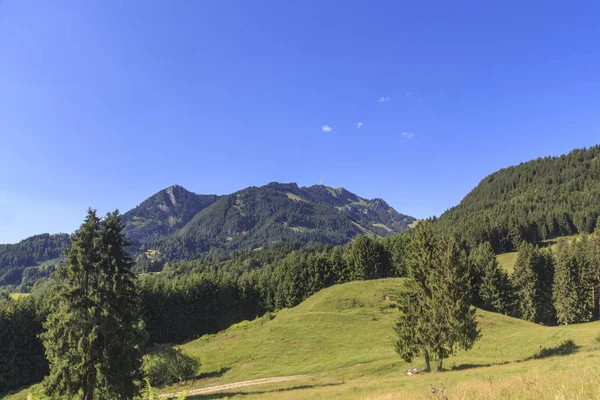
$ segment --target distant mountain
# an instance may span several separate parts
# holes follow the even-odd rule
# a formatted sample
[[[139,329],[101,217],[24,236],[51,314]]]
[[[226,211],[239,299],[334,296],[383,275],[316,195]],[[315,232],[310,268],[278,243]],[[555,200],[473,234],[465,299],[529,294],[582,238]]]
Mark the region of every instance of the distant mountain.
[[[0,245],[0,286],[11,285],[15,285],[21,283],[24,271],[29,267],[37,266],[45,262],[57,259],[63,256],[62,249],[71,246],[69,234],[39,234],[23,240],[16,244],[6,244]],[[37,274],[40,272],[32,270],[31,273]]]
[[[140,263],[152,263],[152,259],[175,260],[197,258],[209,254],[225,258],[232,250],[248,251],[274,243],[285,241],[304,243],[342,244],[361,234],[388,235],[406,230],[415,219],[397,212],[381,199],[364,199],[342,188],[336,189],[324,186],[299,187],[295,184],[271,183],[261,187],[250,187],[229,195],[220,196],[195,194],[178,185],[164,189],[145,200],[133,209],[123,214],[124,232],[131,245],[129,249]],[[48,272],[46,262],[62,257],[61,249],[70,246],[70,239],[68,234],[52,235],[45,234],[35,236],[13,245],[0,245],[0,285],[17,285],[23,282],[30,283],[36,277]]]
[[[505,251],[513,249],[523,240],[534,243],[547,238],[584,232],[590,232],[599,228],[600,202],[600,146],[595,146],[588,149],[576,149],[565,155],[541,158],[500,170],[486,177],[456,206],[450,209],[439,218],[438,227],[459,233],[471,245],[484,241],[490,241],[497,251]]]
[[[164,238],[175,233],[184,226],[198,213],[216,201],[220,197],[216,195],[200,195],[193,193],[178,185],[174,185],[155,194],[133,209],[123,214],[123,221],[126,225],[125,233],[129,241],[135,246],[155,247]]]
[[[360,197],[342,188],[336,189],[324,186],[299,187],[295,184],[271,183],[261,187],[250,187],[227,196],[223,196],[194,216],[185,226],[158,247],[167,259],[188,259],[198,257],[210,251],[218,255],[223,255],[232,250],[248,250],[282,241],[294,241],[309,244],[313,243],[342,244],[361,234],[371,234],[383,236],[405,231],[415,219],[397,212],[381,199],[368,200]]]

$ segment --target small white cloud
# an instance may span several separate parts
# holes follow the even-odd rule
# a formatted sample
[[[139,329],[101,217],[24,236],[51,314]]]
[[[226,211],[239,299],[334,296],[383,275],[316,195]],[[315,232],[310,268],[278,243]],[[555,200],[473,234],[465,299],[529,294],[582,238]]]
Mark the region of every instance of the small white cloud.
[[[323,132],[331,132],[333,128],[328,125],[323,125],[325,126],[321,126],[323,127],[321,128]]]
[[[411,139],[414,137],[414,133],[413,132],[409,132],[405,131],[406,132],[402,132],[401,134],[404,138]]]
[[[409,91],[407,91],[406,90],[405,95],[408,99],[411,99],[420,103],[422,103],[424,102],[423,98]]]
[[[385,97],[381,96],[383,97],[379,97],[377,101],[380,103],[387,102],[390,100],[390,97]]]
[[[356,123],[357,127],[357,128],[361,128],[363,126],[363,122],[358,122]]]

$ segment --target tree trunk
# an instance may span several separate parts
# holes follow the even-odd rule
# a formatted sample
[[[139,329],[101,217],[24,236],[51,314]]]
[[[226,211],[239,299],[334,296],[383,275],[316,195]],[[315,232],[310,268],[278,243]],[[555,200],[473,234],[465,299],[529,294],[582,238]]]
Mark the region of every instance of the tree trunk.
[[[442,372],[443,370],[442,366],[443,362],[443,358],[440,358],[438,362],[437,372]]]
[[[430,360],[429,352],[428,351],[424,351],[425,363],[425,372],[429,372],[431,371]]]
[[[93,400],[93,393],[94,389],[91,384],[89,375],[85,375],[83,381],[82,388],[83,394],[83,400]]]

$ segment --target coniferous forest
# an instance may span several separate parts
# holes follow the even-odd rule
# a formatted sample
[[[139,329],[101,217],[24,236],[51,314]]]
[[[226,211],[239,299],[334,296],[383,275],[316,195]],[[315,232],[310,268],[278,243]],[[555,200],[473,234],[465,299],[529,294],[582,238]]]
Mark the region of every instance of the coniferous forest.
[[[600,147],[596,146],[587,149],[577,149],[563,156],[540,158],[498,171],[485,178],[456,206],[442,214],[439,219],[439,226],[460,235],[470,247],[482,242],[489,242],[497,252],[515,250],[524,240],[530,243],[537,243],[543,239],[580,233],[591,233],[597,227],[600,212]]]

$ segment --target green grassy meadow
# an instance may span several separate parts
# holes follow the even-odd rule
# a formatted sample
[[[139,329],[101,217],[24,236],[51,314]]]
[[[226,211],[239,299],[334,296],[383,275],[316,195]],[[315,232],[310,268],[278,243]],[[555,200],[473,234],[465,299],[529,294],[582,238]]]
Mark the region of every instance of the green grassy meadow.
[[[482,381],[488,390],[497,384],[499,391],[509,382],[509,387],[519,391],[524,381],[525,387],[550,384],[542,381],[557,374],[564,379],[563,370],[584,371],[592,376],[585,382],[595,382],[600,390],[600,382],[589,368],[600,363],[600,322],[572,326],[546,327],[493,313],[479,311],[479,318],[482,337],[471,351],[461,353],[445,361],[446,372],[406,376],[407,368],[423,366],[421,358],[408,365],[395,354],[393,325],[397,315],[393,296],[403,285],[403,279],[386,279],[376,281],[354,282],[325,289],[294,308],[280,311],[273,319],[264,318],[238,324],[219,334],[204,337],[181,346],[184,350],[202,358],[201,372],[209,376],[190,385],[167,388],[162,392],[171,392],[247,380],[279,376],[309,374],[311,378],[279,384],[240,388],[234,392],[193,397],[198,399],[213,398],[271,398],[308,399],[332,398],[351,399],[374,398],[430,398],[431,386],[447,385],[450,398],[477,398],[468,396],[469,387],[480,388]],[[573,354],[527,361],[545,348],[556,347],[566,340],[574,340],[576,348]],[[468,397],[457,397],[461,392]]]
[[[510,274],[514,273],[514,268],[518,254],[518,252],[508,252],[510,253],[506,253],[498,254],[496,257],[501,268],[503,269]]]
[[[296,307],[282,310],[275,315],[237,324],[218,334],[205,336],[181,346],[186,352],[201,357],[201,377],[194,382],[161,389],[161,393],[170,393],[228,383],[271,377],[307,374],[306,378],[282,383],[243,387],[207,395],[192,396],[191,399],[431,399],[431,387],[445,388],[448,399],[569,399],[600,398],[600,378],[593,368],[600,364],[600,322],[558,327],[546,327],[494,313],[479,311],[478,315],[482,338],[470,352],[463,352],[445,361],[443,373],[424,373],[414,376],[405,375],[408,368],[424,366],[420,358],[409,364],[401,360],[394,351],[394,337],[393,326],[397,316],[394,300],[396,294],[403,286],[404,279],[385,279],[372,281],[353,282],[324,289]],[[539,359],[532,359],[544,349],[554,349],[566,340],[572,340],[576,346],[565,354]],[[8,399],[36,399],[36,386]]]

